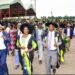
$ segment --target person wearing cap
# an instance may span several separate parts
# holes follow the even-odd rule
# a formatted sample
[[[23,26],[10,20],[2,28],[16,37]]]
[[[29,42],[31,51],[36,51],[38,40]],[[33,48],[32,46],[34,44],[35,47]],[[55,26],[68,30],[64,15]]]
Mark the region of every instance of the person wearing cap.
[[[43,33],[42,24],[40,21],[38,24],[38,29],[37,27],[36,32],[35,36],[36,34],[36,38],[38,45],[38,54],[39,60],[39,64],[42,64],[43,52],[43,47],[42,40],[43,42],[42,37]]]
[[[45,24],[48,26],[48,31],[47,29],[46,34],[45,32],[43,36],[44,38],[43,42],[44,41],[43,45],[44,43],[45,53],[45,57],[46,61],[45,59],[46,63],[46,74],[52,74],[51,71],[52,68],[54,75],[56,72],[56,67],[58,60],[58,52],[59,52],[58,48],[61,43],[62,43],[58,32],[55,30],[55,27],[57,27],[57,24],[52,22],[49,22]]]
[[[8,50],[8,46],[7,45],[10,41],[10,39],[7,33],[7,32],[4,31],[4,26],[0,25],[0,75],[8,75],[8,69],[6,60],[7,58]]]
[[[59,47],[59,52],[60,58],[59,59],[60,63],[63,63],[64,61],[64,55],[66,51],[66,44],[69,40],[67,36],[64,32],[65,24],[61,23],[59,26],[58,30],[62,40],[62,43]]]
[[[64,33],[68,36],[69,40],[69,42],[67,44],[67,48],[69,51],[70,46],[70,42],[73,37],[73,27],[72,29],[70,23],[68,23],[66,28],[64,29]]]
[[[33,64],[34,54],[34,50],[36,49],[37,45],[35,38],[30,34],[32,30],[31,31],[30,24],[26,23],[25,23],[21,25],[20,29],[22,33],[17,39],[17,49],[18,47],[21,51],[22,64],[23,70],[23,74],[26,75],[31,75],[33,71],[32,62]]]

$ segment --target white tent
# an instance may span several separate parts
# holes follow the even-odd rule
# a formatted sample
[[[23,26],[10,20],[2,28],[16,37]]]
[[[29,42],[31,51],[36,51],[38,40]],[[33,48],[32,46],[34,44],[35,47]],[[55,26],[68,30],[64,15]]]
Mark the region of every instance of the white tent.
[[[20,0],[0,0],[0,9],[3,9],[10,8],[10,5],[18,2],[19,3],[27,10],[31,8],[34,10],[34,13],[36,8],[35,1],[36,0],[23,0],[26,2],[24,3]]]

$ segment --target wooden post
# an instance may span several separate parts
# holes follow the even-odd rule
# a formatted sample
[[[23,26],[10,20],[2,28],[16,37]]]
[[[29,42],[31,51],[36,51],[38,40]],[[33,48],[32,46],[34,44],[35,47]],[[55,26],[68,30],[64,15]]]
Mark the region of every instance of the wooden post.
[[[2,19],[2,10],[0,8],[0,19]]]
[[[26,9],[25,15],[27,16],[27,11]]]
[[[9,8],[9,19],[10,17],[10,6]]]
[[[27,10],[25,10],[25,17],[27,14]]]

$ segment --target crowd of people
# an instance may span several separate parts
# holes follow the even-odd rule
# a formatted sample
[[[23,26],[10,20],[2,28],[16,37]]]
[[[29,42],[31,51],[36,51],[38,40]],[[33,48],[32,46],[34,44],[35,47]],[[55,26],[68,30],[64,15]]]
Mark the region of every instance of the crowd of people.
[[[64,63],[65,53],[70,50],[69,47],[70,49],[70,44],[71,40],[75,35],[75,25],[68,22],[66,24],[62,22],[57,23],[53,22],[48,22],[44,23],[41,21],[36,22],[34,23],[27,21],[23,22],[18,22],[20,23],[14,22],[8,22],[7,25],[2,25],[4,24],[0,22],[0,74],[7,75],[9,74],[8,66],[7,65],[7,57],[10,53],[13,56],[15,56],[15,69],[19,68],[19,62],[23,71],[23,74],[26,75],[26,74],[28,75],[33,74],[33,68],[34,52],[36,51],[38,52],[38,56],[39,64],[42,64],[43,60],[43,55],[45,59],[46,73],[47,74],[52,74],[51,71],[51,69],[54,74],[56,73],[56,68],[59,68],[61,63]],[[42,53],[45,52],[45,55]]]

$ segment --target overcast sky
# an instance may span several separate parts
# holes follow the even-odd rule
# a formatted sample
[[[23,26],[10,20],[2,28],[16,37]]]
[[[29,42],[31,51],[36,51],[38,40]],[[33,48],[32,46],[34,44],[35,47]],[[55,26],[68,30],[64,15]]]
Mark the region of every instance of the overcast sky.
[[[51,12],[53,12],[53,16],[65,16],[66,15],[71,16],[75,16],[75,0],[36,0],[36,11],[37,17],[46,16],[51,16]],[[23,0],[22,0],[23,2],[25,1]]]

